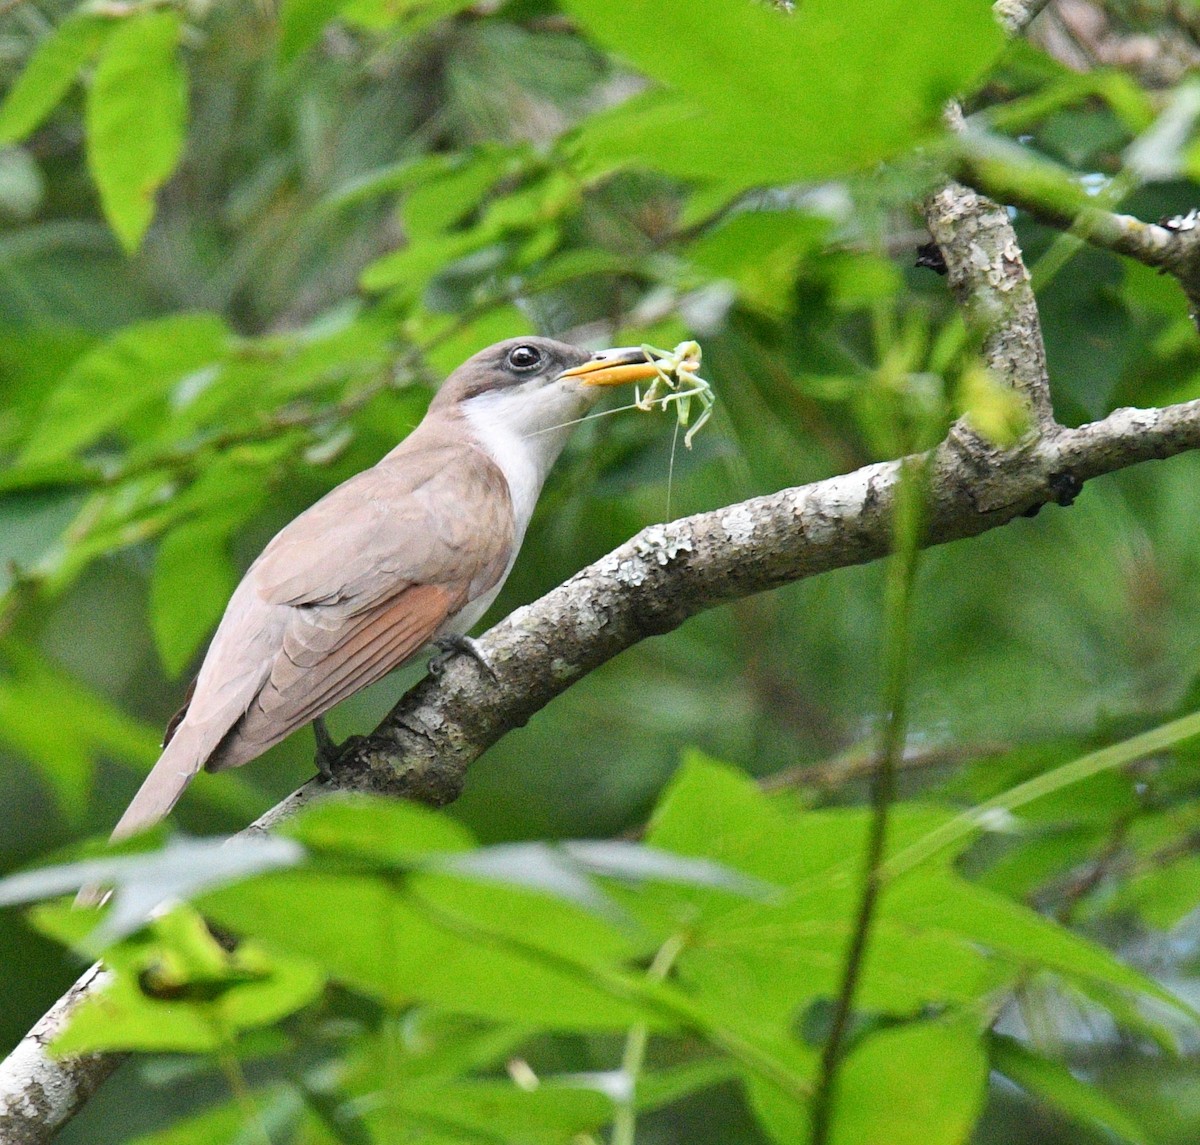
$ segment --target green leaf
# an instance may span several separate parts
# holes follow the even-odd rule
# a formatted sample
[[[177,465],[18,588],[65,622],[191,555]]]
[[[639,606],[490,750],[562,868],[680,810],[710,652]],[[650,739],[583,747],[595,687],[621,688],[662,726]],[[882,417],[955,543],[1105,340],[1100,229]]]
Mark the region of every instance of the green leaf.
[[[227,349],[228,335],[225,326],[215,315],[185,314],[127,326],[104,343],[79,359],[41,408],[38,420],[19,458],[23,465],[61,461],[120,425],[134,413],[164,396],[182,377],[218,359]]]
[[[832,1145],[862,1145],[867,1142],[886,1142],[890,1145],[960,1145],[968,1140],[982,1108],[987,1078],[987,1061],[979,1032],[970,1021],[959,1019],[917,1024],[873,1034],[849,1054],[840,1070],[833,1116]]]
[[[74,81],[80,68],[98,52],[118,22],[111,18],[92,15],[79,11],[69,16],[39,44],[22,73],[0,106],[0,145],[16,142],[35,130],[61,100]]]
[[[316,42],[324,26],[335,17],[346,0],[283,0],[279,10],[279,25],[280,29],[279,50],[280,63],[286,66]]]
[[[483,147],[471,151],[460,157],[449,170],[435,170],[432,177],[424,180],[407,195],[401,212],[407,234],[414,239],[429,238],[446,231],[463,220],[479,203],[488,190],[503,175],[518,171],[523,157],[522,152],[502,147]]]
[[[1145,1145],[1147,1138],[1144,1132],[1130,1116],[1096,1087],[1075,1078],[1065,1066],[1037,1054],[1011,1037],[993,1034],[989,1042],[992,1067],[1029,1093],[1040,1098],[1082,1124],[1096,1127],[1134,1145]]]
[[[690,246],[687,257],[714,275],[737,283],[740,294],[749,304],[770,311],[787,310],[799,262],[820,247],[829,231],[829,220],[793,211],[746,211],[720,224]]]
[[[1145,974],[1121,962],[1105,948],[1082,937],[1026,907],[946,873],[922,879],[906,879],[886,889],[885,902],[921,931],[934,928],[951,930],[1017,961],[1050,969],[1068,977],[1094,981],[1118,990],[1154,999],[1173,1010],[1195,1018],[1196,1013],[1189,1005]]]
[[[604,922],[555,900],[495,885],[477,886],[443,878],[435,889],[432,876],[418,876],[424,891],[417,901],[396,887],[391,879],[303,870],[259,878],[206,896],[202,908],[228,927],[313,960],[345,984],[396,1006],[417,999],[436,1003],[457,1013],[554,1029],[623,1029],[645,1017],[639,1006],[620,1000],[584,973],[563,965],[563,958],[577,957],[601,967],[628,944]],[[329,919],[371,919],[371,925],[331,928]],[[556,953],[543,959],[536,952],[543,946]]]
[[[44,562],[53,563],[58,551],[58,537],[77,515],[83,502],[83,494],[54,490],[23,490],[17,485],[15,492],[0,494],[0,594],[7,592],[18,576],[35,574]],[[0,492],[4,489],[4,477],[13,478],[23,470],[15,469],[0,477]]]
[[[207,929],[202,918],[187,907],[177,907],[153,921],[147,933],[106,951],[105,963],[113,973],[113,981],[78,1007],[65,1031],[54,1042],[55,1051],[63,1054],[133,1049],[144,1051],[213,1051],[229,1046],[237,1032],[273,1024],[314,1000],[324,986],[324,975],[309,961],[266,952],[253,943],[241,942],[233,953],[225,951]]]
[[[161,850],[111,855],[17,873],[0,881],[0,905],[29,902],[65,894],[90,885],[112,885],[113,897],[100,925],[80,946],[90,954],[136,930],[165,902],[189,898],[215,886],[221,886],[262,872],[298,865],[306,855],[296,842],[275,836],[226,838],[200,839],[171,838]]]
[[[447,1081],[408,1083],[392,1092],[388,1106],[366,1117],[377,1135],[372,1140],[385,1140],[393,1134],[397,1116],[444,1132],[449,1127],[457,1132],[450,1140],[475,1141],[517,1141],[540,1145],[569,1141],[576,1135],[600,1128],[612,1115],[611,1099],[593,1088],[549,1082],[527,1091],[507,1081],[460,1079]],[[411,1139],[418,1141],[427,1140],[422,1132]]]
[[[227,549],[231,522],[224,519],[200,518],[170,531],[159,545],[155,560],[150,589],[151,620],[157,648],[166,672],[173,678],[183,671],[224,610],[237,580],[237,574]]]
[[[86,120],[89,165],[98,188],[104,213],[126,252],[135,252],[154,215],[156,192],[174,170],[182,152],[187,111],[186,76],[176,56],[182,20],[172,9],[143,10],[127,19],[106,39],[87,99]]]
[[[11,639],[4,642],[0,662],[0,743],[33,763],[50,784],[61,806],[72,817],[83,815],[94,769],[98,758],[118,759],[148,766],[158,755],[157,734],[132,720],[97,695],[23,645]]]
[[[736,186],[829,177],[877,161],[937,129],[944,99],[974,82],[996,58],[1003,40],[987,6],[972,0],[948,0],[915,8],[899,0],[808,0],[792,16],[742,0],[702,0],[684,7],[670,0],[614,5],[601,0],[567,0],[566,8],[598,41],[674,91],[650,93],[585,125],[578,139],[586,157],[602,165],[629,160],[687,178],[710,179]]]
[[[850,938],[868,816],[860,811],[791,813],[770,801],[748,778],[692,753],[665,794],[653,818],[648,843],[682,854],[700,855],[791,890],[780,901],[744,902],[700,888],[647,887],[625,905],[649,926],[685,929],[694,936],[676,963],[679,979],[707,1001],[739,1016],[742,1027],[788,1029],[813,1000],[837,992],[842,954]],[[862,1006],[907,1015],[932,1002],[973,1002],[1011,973],[989,961],[977,942],[948,929],[915,928],[904,911],[885,911],[877,922],[863,975]],[[912,837],[941,812],[907,808],[896,815],[896,841]]]
[[[795,1145],[809,1140],[811,1132],[811,1122],[808,1105],[784,1093],[780,1089],[754,1074],[748,1074],[743,1081],[750,1107],[763,1130],[778,1145]]]
[[[458,259],[495,241],[494,234],[476,228],[463,232],[456,232],[415,242],[401,250],[380,257],[363,269],[360,282],[363,289],[370,292],[394,289],[397,300],[417,299],[431,280]]]
[[[313,852],[366,860],[380,868],[409,867],[430,852],[444,853],[470,849],[474,843],[469,831],[453,819],[416,804],[362,795],[341,795],[331,797],[305,809],[296,819],[283,825],[281,830]]]
[[[1171,929],[1200,905],[1200,856],[1191,855],[1151,867],[1137,874],[1117,892],[1115,906],[1135,909],[1152,926],[1165,930]]]

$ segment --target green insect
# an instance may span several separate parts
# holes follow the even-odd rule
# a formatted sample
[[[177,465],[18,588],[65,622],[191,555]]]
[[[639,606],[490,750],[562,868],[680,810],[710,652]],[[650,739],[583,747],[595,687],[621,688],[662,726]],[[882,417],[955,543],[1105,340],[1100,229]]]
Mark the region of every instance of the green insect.
[[[686,341],[677,345],[673,351],[665,351],[649,345],[641,345],[647,360],[656,367],[657,376],[643,395],[635,390],[637,408],[646,411],[658,408],[665,410],[673,403],[679,425],[687,429],[684,439],[686,448],[691,449],[693,436],[709,421],[715,400],[710,384],[698,376],[702,352],[696,341]],[[700,412],[694,423],[689,426],[693,398],[700,405]]]

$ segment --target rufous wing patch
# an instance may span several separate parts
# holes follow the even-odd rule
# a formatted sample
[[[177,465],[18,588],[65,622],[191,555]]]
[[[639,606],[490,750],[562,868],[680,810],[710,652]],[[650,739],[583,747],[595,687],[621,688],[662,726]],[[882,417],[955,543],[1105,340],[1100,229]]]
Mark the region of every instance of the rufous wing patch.
[[[289,626],[284,648],[277,655],[263,688],[206,767],[210,770],[222,770],[253,758],[362,688],[376,682],[426,645],[443,625],[465,603],[466,591],[456,586],[410,585],[368,610],[347,616],[340,630],[331,626],[328,608],[321,611],[318,625],[307,619],[300,608]],[[319,660],[303,652],[320,645],[325,653]]]

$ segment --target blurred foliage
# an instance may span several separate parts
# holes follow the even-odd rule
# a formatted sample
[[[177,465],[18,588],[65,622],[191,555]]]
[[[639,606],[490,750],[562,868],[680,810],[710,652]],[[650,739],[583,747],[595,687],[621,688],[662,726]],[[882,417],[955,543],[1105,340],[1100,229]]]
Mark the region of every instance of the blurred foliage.
[[[495,616],[533,598],[647,523],[823,477],[936,440],[960,413],[999,442],[1022,432],[1020,409],[978,362],[940,278],[911,264],[924,235],[917,206],[956,146],[938,126],[945,97],[963,95],[973,146],[1053,203],[1096,200],[1153,219],[1194,205],[1200,10],[1193,2],[1057,0],[1027,39],[1004,46],[984,0],[804,0],[792,15],[744,1],[288,0],[270,5],[38,1],[0,4],[0,767],[5,871],[107,831],[139,780],[238,575],[278,527],[342,479],[376,461],[419,420],[438,380],[474,349],[531,330],[598,344],[702,342],[719,405],[693,451],[673,448],[670,420],[625,413],[582,424],[550,483]],[[857,897],[866,814],[862,807],[882,692],[883,568],[832,574],[702,616],[599,670],[486,755],[448,815],[367,804],[321,808],[287,829],[301,846],[283,870],[252,868],[196,900],[202,914],[245,938],[231,954],[183,907],[132,933],[102,932],[119,984],[68,1036],[74,1046],[142,1049],[62,1135],[63,1142],[592,1142],[635,1113],[638,1142],[799,1142]],[[833,1127],[841,1142],[1194,1141],[1200,1132],[1194,1004],[1200,1003],[1200,791],[1197,750],[1180,732],[1082,773],[1070,766],[1200,706],[1200,458],[1185,456],[1090,484],[1075,506],[922,555],[913,619],[908,748],[889,846],[894,857],[981,804],[988,813],[888,884],[871,942]],[[1173,282],[1016,217],[1038,290],[1059,419],[1073,425],[1118,407],[1200,397],[1200,343]],[[49,906],[0,918],[5,1048],[58,996],[97,941],[91,915]],[[232,832],[311,773],[306,733],[239,773],[200,777],[176,817],[194,832]],[[146,902],[203,857],[179,841],[119,869]],[[497,847],[517,840],[611,837],[650,820],[649,845],[588,863],[571,849]],[[418,671],[413,668],[340,706],[334,733],[368,730]],[[648,1038],[634,1093],[627,1085],[633,1029]]]

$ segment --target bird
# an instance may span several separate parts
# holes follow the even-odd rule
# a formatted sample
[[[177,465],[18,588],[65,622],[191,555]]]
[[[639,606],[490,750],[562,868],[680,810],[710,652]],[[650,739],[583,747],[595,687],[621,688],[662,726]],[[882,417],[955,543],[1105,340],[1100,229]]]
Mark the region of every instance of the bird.
[[[248,763],[299,728],[315,721],[321,745],[321,717],[334,705],[433,647],[475,652],[466,634],[492,604],[514,564],[547,474],[561,452],[575,423],[608,386],[655,377],[651,354],[642,348],[624,347],[594,352],[549,338],[531,336],[501,341],[475,354],[446,378],[419,425],[378,463],[341,483],[284,527],[251,565],[229,599],[183,707],[167,727],[162,753],[112,832],[114,842],[138,833],[165,819],[199,770],[219,771]]]

